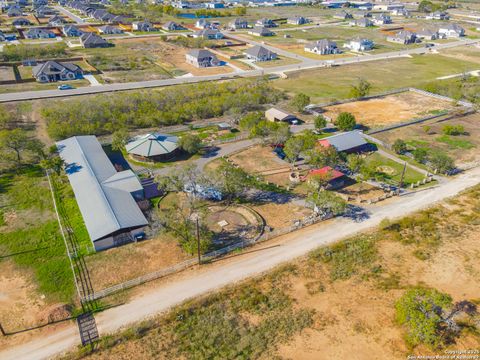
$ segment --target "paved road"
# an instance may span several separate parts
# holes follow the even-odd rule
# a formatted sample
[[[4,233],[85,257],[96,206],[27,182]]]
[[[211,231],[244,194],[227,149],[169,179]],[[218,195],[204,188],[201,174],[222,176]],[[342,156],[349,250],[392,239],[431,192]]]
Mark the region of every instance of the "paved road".
[[[133,299],[127,303],[105,311],[96,316],[99,332],[103,335],[117,331],[121,327],[152,316],[187,300],[218,289],[249,277],[258,275],[280,264],[305,254],[318,247],[333,243],[358,232],[363,231],[379,224],[382,219],[401,217],[457,194],[461,191],[480,182],[480,168],[476,168],[448,182],[427,190],[401,197],[392,202],[370,208],[369,217],[360,223],[347,218],[339,218],[292,233],[279,240],[279,246],[271,247],[266,244],[262,251],[252,252],[210,265],[206,265],[197,272],[182,275],[178,280],[164,283],[148,293]],[[74,323],[51,335],[38,337],[27,343],[0,353],[0,358],[4,360],[45,359],[56,355],[77,345],[80,340]]]
[[[85,22],[84,20],[70,11],[61,6],[55,6],[54,8],[74,21],[78,24],[84,24]]]
[[[239,72],[206,76],[198,76],[178,78],[162,80],[152,80],[136,82],[120,83],[94,87],[83,87],[71,90],[45,90],[20,92],[0,94],[0,102],[20,101],[60,97],[83,95],[120,91],[150,88],[161,87],[189,83],[195,83],[207,81],[214,81],[239,77],[249,77],[262,76],[266,74],[276,74],[294,71],[310,69],[332,65],[338,66],[356,63],[389,59],[407,56],[413,54],[422,54],[431,51],[423,47],[416,48],[380,54],[343,58],[332,60],[318,60],[306,58],[289,52],[287,56],[293,57],[303,61],[299,64],[294,64],[269,68],[262,70],[251,70]],[[480,40],[461,40],[449,43],[439,44],[434,48],[438,49],[442,49],[479,43]],[[275,51],[281,54],[286,51],[271,47]],[[255,41],[250,41],[251,44],[261,44]]]

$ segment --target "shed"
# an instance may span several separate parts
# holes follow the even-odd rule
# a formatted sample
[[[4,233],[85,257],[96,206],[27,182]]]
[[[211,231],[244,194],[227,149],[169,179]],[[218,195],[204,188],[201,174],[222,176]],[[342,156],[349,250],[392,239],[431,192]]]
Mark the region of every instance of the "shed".
[[[323,138],[317,142],[322,146],[327,147],[334,146],[338,152],[360,152],[365,150],[368,143],[363,137],[361,132],[357,130],[346,132]]]
[[[293,121],[298,120],[296,116],[288,113],[282,110],[275,108],[269,108],[265,113],[265,115],[266,119],[273,122],[280,121],[292,122]]]

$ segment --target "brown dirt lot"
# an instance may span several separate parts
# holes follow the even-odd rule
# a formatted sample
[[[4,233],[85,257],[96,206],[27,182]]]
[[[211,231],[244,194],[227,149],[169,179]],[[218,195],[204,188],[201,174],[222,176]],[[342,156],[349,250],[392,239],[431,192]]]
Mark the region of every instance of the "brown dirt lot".
[[[245,150],[230,156],[230,159],[246,171],[251,174],[260,173],[271,170],[278,169],[283,169],[288,165],[277,157],[269,146],[256,145]]]
[[[463,117],[459,117],[451,120],[440,122],[431,121],[405,127],[380,133],[373,135],[377,138],[392,145],[396,139],[401,139],[409,143],[418,143],[418,147],[424,147],[444,151],[455,159],[457,165],[480,160],[480,154],[478,150],[480,147],[480,114],[477,113]],[[442,137],[442,128],[446,125],[461,125],[465,128],[466,135],[451,136],[450,139],[463,141],[467,142],[467,147],[461,147],[445,143],[437,140]]]
[[[454,105],[448,102],[440,100],[413,92],[403,92],[403,93],[362,101],[357,101],[325,107],[325,115],[334,120],[342,112],[351,112],[356,118],[358,123],[371,128],[379,127],[407,121],[426,116],[433,111],[454,109]]]
[[[283,204],[278,204],[270,203],[252,207],[265,219],[267,225],[275,229],[285,227],[291,226],[295,220],[298,220],[306,216],[310,215],[312,211],[302,206],[300,206],[290,203]]]

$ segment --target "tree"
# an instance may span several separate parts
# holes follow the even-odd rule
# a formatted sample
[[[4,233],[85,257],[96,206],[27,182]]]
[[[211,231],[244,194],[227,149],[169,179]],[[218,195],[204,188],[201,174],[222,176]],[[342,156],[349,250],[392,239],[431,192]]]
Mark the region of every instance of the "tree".
[[[12,130],[0,130],[0,150],[6,153],[7,159],[13,152],[13,161],[15,161],[21,165],[24,155],[28,154],[33,156],[38,157],[43,155],[43,144],[37,139],[30,137],[26,131],[22,129],[17,128]]]
[[[241,197],[249,187],[250,183],[249,176],[244,170],[227,162],[224,162],[214,170],[209,171],[208,175],[209,181],[213,186],[221,192],[223,197],[229,202],[236,198]]]
[[[436,348],[448,341],[459,333],[461,327],[461,323],[456,321],[456,317],[462,313],[472,316],[477,314],[477,310],[476,305],[468,301],[461,301],[452,305],[452,298],[447,294],[442,293],[434,289],[417,287],[409,290],[397,301],[395,306],[396,312],[396,318],[399,323],[407,328],[407,340],[411,346],[415,346],[421,344],[426,344],[432,348]]]
[[[283,122],[270,122],[269,126],[268,127],[269,129],[268,134],[268,138],[271,143],[276,145],[279,144],[283,144],[291,137],[290,128],[288,124]]]
[[[303,112],[306,106],[310,104],[310,97],[307,95],[303,93],[297,93],[292,99],[290,104],[298,110],[296,111]]]
[[[243,130],[247,130],[249,131],[254,127],[260,122],[265,119],[264,115],[261,111],[257,111],[255,112],[251,112],[242,117],[239,121],[239,127]]]
[[[8,125],[12,120],[12,116],[10,112],[2,105],[0,105],[0,130],[5,129],[9,126]]]
[[[350,95],[353,98],[362,98],[368,96],[370,92],[372,85],[366,80],[362,78],[360,78],[357,84],[351,86]]]
[[[317,212],[321,212],[327,214],[338,215],[343,214],[347,206],[346,201],[339,196],[332,192],[327,190],[321,190],[323,191],[313,192],[307,196],[307,201],[314,206],[314,208]]]
[[[392,146],[392,150],[397,154],[404,154],[407,150],[407,144],[401,139],[396,139]]]
[[[327,122],[326,118],[322,115],[318,115],[314,120],[314,123],[315,129],[320,131],[321,130],[327,126]]]
[[[190,154],[194,154],[198,152],[202,146],[201,140],[198,135],[192,134],[186,134],[182,136],[181,136],[178,142],[178,146],[185,151]]]
[[[40,161],[40,166],[46,170],[52,170],[58,175],[60,175],[60,173],[64,165],[64,161],[57,155],[49,157],[48,157]]]
[[[464,134],[465,132],[464,126],[460,125],[446,125],[442,127],[442,131],[445,135],[449,135],[456,136]]]
[[[119,151],[123,150],[128,140],[129,136],[128,132],[125,128],[121,128],[117,130],[112,134],[112,149],[115,150]]]
[[[333,167],[338,164],[339,160],[340,160],[340,156],[336,149],[332,146],[327,147],[319,146],[315,147],[315,148],[308,152],[308,163],[312,166],[319,168],[326,167],[324,166],[329,166]]]
[[[338,116],[335,122],[335,124],[339,130],[344,131],[349,131],[353,130],[356,126],[356,120],[354,116],[350,113],[346,112],[341,112]]]
[[[455,164],[453,159],[447,155],[441,152],[434,152],[434,153],[430,155],[429,160],[431,164],[431,166],[439,172],[441,173],[445,173],[455,168]]]
[[[426,149],[422,148],[418,148],[412,151],[415,161],[416,161],[420,163],[424,163],[427,159],[428,157],[428,153]]]
[[[358,173],[360,170],[365,164],[365,160],[360,155],[356,154],[351,154],[347,155],[347,166],[352,173]]]
[[[284,150],[283,148],[285,154],[287,158],[291,163],[293,168],[297,159],[300,157],[301,153],[306,152],[304,151],[310,150],[314,147],[316,142],[316,138],[314,134],[310,132],[307,132],[291,137],[285,142]]]
[[[237,16],[242,16],[246,15],[247,11],[246,7],[236,7],[234,12],[235,12],[236,17]]]

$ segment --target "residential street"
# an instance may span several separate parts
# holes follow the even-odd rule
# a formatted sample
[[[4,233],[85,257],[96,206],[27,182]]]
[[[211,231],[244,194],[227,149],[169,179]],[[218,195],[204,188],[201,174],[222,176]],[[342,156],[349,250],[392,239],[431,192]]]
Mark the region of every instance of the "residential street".
[[[455,195],[461,191],[480,182],[480,167],[470,171],[437,186],[381,203],[370,208],[369,217],[360,223],[347,218],[338,218],[300,230],[259,246],[262,250],[239,255],[204,266],[199,271],[185,272],[179,276],[154,288],[144,295],[133,299],[127,303],[100,313],[96,317],[100,334],[107,334],[136,321],[152,316],[184,301],[212,291],[266,271],[282,263],[303,255],[320,246],[330,244],[377,225],[383,219],[401,217],[426,207],[436,202]],[[7,360],[42,359],[53,356],[78,344],[79,338],[75,324],[71,323],[68,327],[52,335],[37,338],[28,343],[0,353],[0,358]],[[279,246],[271,246],[273,242]]]
[[[430,52],[431,49],[423,47],[372,55],[357,56],[332,60],[317,60],[303,57],[275,47],[267,46],[270,49],[278,53],[303,61],[300,63],[274,67],[261,70],[253,70],[206,76],[181,77],[162,80],[150,80],[135,82],[108,84],[109,85],[84,87],[68,90],[44,90],[19,92],[0,94],[0,102],[18,101],[61,97],[103,93],[110,92],[151,88],[168,86],[189,83],[193,83],[231,79],[239,77],[251,77],[262,76],[268,74],[280,74],[293,71],[303,70],[329,66],[338,66],[356,63],[389,59],[408,56],[414,54],[422,54]],[[436,45],[435,50],[443,49],[474,44],[480,42],[478,39],[472,40],[468,39],[466,40],[460,40]],[[254,45],[259,43],[252,40],[248,40],[249,43]]]

